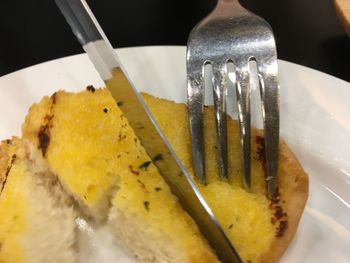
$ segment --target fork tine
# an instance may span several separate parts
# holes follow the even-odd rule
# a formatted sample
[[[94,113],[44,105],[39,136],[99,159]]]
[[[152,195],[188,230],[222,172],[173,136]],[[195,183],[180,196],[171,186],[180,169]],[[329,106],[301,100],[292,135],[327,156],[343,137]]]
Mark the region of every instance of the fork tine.
[[[191,69],[188,69],[187,87],[189,123],[191,141],[192,155],[195,172],[195,175],[202,184],[206,184],[205,172],[204,153],[204,139],[203,116],[203,109],[204,89],[204,85],[203,70],[201,69],[195,71]]]
[[[250,191],[251,181],[251,168],[250,164],[251,158],[251,141],[250,134],[251,136],[250,118],[250,82],[249,77],[248,62],[246,65],[236,66],[236,88],[238,112],[238,117],[240,129],[241,156],[243,180],[244,186],[247,191]]]
[[[227,139],[227,112],[226,105],[227,90],[226,79],[226,63],[222,65],[213,65],[213,91],[215,114],[216,127],[218,150],[218,156],[219,174],[222,179],[227,179],[228,175],[228,162]]]
[[[273,59],[271,63],[258,63],[258,69],[262,107],[265,143],[265,164],[268,195],[272,198],[277,194],[277,182],[278,160],[279,136],[279,96],[278,90],[279,90],[277,78],[277,60]]]

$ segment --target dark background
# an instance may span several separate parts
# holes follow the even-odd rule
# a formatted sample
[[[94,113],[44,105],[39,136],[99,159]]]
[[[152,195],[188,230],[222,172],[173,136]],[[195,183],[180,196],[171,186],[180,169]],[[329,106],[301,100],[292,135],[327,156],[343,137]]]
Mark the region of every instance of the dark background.
[[[274,30],[276,38],[279,58],[320,70],[350,82],[350,40],[346,35],[344,30],[334,11],[332,0],[241,0],[242,5],[266,19],[271,25]],[[209,13],[216,4],[216,0],[190,0],[186,1],[158,0],[87,0],[114,47],[121,47],[151,45],[185,45],[190,31],[196,23]],[[53,0],[0,0],[0,76],[31,65],[64,56],[81,53],[82,50],[56,6]]]

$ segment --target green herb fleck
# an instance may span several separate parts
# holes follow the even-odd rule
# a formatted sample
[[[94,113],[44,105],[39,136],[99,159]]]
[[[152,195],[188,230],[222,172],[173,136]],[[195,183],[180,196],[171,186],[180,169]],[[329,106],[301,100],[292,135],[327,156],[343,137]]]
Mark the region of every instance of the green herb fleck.
[[[233,225],[234,224],[230,224],[228,228],[231,229],[232,229]]]
[[[247,263],[252,263],[252,260],[247,260]]]
[[[147,170],[148,167],[151,163],[151,161],[147,161],[145,162],[139,166],[139,169]]]
[[[155,156],[154,157],[152,160],[154,162],[161,160],[163,160],[163,158],[162,154],[158,153],[160,154],[158,154]]]
[[[156,191],[158,192],[162,190],[162,188],[158,187],[156,187],[155,190]]]
[[[118,105],[119,107],[123,105],[123,101],[118,101],[117,103],[117,107]]]
[[[150,205],[149,201],[144,201],[143,203],[146,210],[149,211],[149,205]]]

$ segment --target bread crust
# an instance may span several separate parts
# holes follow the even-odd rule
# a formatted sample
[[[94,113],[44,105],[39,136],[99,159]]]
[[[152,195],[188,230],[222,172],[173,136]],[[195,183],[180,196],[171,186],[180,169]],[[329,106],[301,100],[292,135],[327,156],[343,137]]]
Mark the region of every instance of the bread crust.
[[[3,186],[3,184],[5,180],[5,174],[7,169],[8,161],[8,155],[6,153],[3,144],[4,146],[4,142],[1,142],[0,147],[0,196],[2,191],[1,190]]]
[[[5,186],[7,178],[8,175],[11,167],[11,157],[8,151],[9,151],[9,146],[12,142],[12,141],[8,139],[0,142],[0,196]]]
[[[284,210],[288,216],[288,226],[282,237],[276,237],[267,253],[262,256],[262,263],[267,263],[278,262],[288,247],[296,233],[298,225],[308,198],[308,190],[309,184],[307,175],[296,157],[283,140],[281,140],[279,147],[279,174],[281,179],[283,171],[294,171],[289,173],[290,178],[284,178],[288,180],[280,179],[280,188],[281,198],[284,202],[282,205]]]

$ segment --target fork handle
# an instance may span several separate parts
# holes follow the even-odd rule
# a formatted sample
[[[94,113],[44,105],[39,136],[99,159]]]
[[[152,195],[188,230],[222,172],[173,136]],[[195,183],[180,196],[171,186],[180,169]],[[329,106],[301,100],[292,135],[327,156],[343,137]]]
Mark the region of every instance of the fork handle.
[[[240,0],[218,0],[217,4],[219,5],[220,4],[228,4],[233,5],[231,4],[241,6],[240,2],[238,1]]]
[[[233,10],[236,14],[234,15],[245,15],[249,13],[249,11],[242,7],[242,6],[239,1],[240,0],[218,0],[216,7],[211,14],[216,16],[217,17],[232,17],[233,13],[232,14]]]

